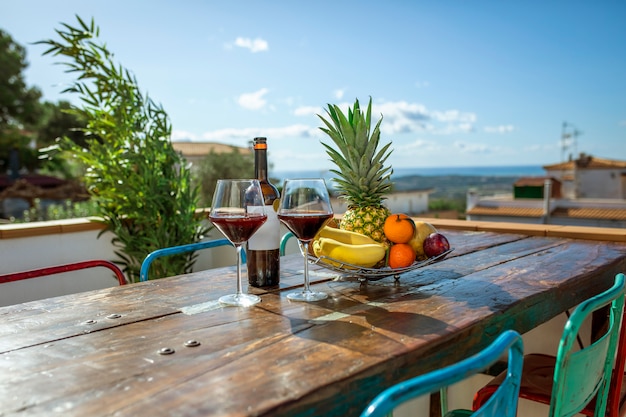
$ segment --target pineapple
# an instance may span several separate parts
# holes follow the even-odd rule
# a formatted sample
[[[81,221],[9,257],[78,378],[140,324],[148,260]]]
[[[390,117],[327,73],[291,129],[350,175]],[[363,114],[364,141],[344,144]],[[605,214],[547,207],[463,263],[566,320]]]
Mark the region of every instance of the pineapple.
[[[348,115],[343,114],[338,106],[329,104],[326,112],[330,120],[318,115],[326,126],[319,128],[332,139],[338,150],[326,143],[322,143],[331,159],[338,168],[330,170],[338,176],[334,179],[340,198],[347,199],[348,207],[340,222],[340,228],[366,235],[381,243],[387,243],[383,230],[385,220],[391,213],[383,203],[392,186],[391,178],[392,168],[383,164],[391,153],[391,142],[385,145],[377,152],[380,136],[381,117],[370,136],[372,99],[370,98],[366,114],[360,110],[358,98],[355,102],[353,108],[348,108]]]

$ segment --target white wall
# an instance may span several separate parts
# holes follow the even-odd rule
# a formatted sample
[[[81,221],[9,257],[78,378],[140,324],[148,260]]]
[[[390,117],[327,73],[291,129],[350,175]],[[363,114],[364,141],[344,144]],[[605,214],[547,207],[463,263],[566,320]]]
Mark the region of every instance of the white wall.
[[[619,199],[626,198],[622,177],[624,169],[586,169],[568,170],[549,170],[546,174],[562,181],[562,186],[561,190],[563,198],[596,198]],[[575,178],[571,181],[562,179],[565,177]]]
[[[16,272],[73,262],[95,259],[116,260],[110,240],[110,234],[105,234],[97,240],[98,231],[84,231],[75,233],[63,233],[29,237],[6,239],[0,239],[0,273],[7,273]],[[85,271],[71,272],[17,282],[3,283],[0,292],[0,306],[67,294],[119,285],[117,279],[110,270],[103,268],[96,268]]]
[[[394,193],[388,196],[384,203],[387,208],[393,213],[404,213],[411,216],[421,214],[428,211],[429,195],[429,191],[410,191],[408,192],[402,192]],[[345,212],[347,208],[346,199],[331,198],[331,204],[334,212],[339,214]]]
[[[604,169],[602,170],[580,170],[577,172],[578,178],[579,193],[578,198],[620,198],[621,190],[621,174],[619,170]]]
[[[118,259],[111,243],[112,234],[108,232],[98,238],[99,229],[72,233],[68,232],[17,238],[0,239],[0,274],[16,272],[80,261],[99,259],[114,261]],[[8,305],[68,294],[110,287],[119,285],[117,279],[109,269],[101,267],[91,269],[47,276],[39,278],[1,284],[0,293],[0,306]],[[231,245],[197,251],[198,256],[193,270],[197,271],[235,264],[236,253]],[[298,250],[296,240],[292,238],[287,247],[286,253],[292,253]],[[209,240],[223,238],[219,231],[214,230],[204,239]],[[287,231],[283,226],[281,235]]]

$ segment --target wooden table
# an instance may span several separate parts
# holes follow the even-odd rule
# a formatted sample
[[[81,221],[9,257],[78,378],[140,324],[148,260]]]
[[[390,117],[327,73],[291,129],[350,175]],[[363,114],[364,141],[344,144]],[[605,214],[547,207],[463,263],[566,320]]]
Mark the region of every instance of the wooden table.
[[[262,302],[251,308],[220,307],[216,298],[235,289],[234,267],[203,272],[0,308],[0,416],[239,416],[300,415],[305,416],[358,415],[369,400],[388,385],[456,361],[484,347],[502,330],[512,328],[524,333],[610,286],[617,272],[626,270],[626,244],[481,232],[444,231],[456,250],[442,262],[401,275],[398,283],[391,277],[361,285],[357,282],[337,280],[333,272],[312,266],[314,286],[331,294],[327,300],[309,304],[288,301],[285,294],[301,283],[302,258],[298,255],[283,257],[281,288],[271,292],[251,290],[262,296]]]

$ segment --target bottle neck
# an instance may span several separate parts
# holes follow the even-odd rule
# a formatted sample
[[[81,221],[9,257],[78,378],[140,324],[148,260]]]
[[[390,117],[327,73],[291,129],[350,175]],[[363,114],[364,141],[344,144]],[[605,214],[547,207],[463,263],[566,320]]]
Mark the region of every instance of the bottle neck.
[[[255,177],[260,180],[267,181],[268,179],[267,157],[267,153],[266,149],[260,149],[256,148],[255,151]]]

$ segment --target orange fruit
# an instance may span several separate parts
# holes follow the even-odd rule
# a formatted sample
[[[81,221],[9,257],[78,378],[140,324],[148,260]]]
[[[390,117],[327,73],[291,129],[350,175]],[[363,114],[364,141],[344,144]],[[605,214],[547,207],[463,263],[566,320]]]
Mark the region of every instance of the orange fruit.
[[[401,213],[389,215],[386,219],[383,227],[383,231],[388,240],[394,243],[407,243],[413,238],[416,228],[414,221],[408,216]]]
[[[408,244],[405,243],[393,244],[389,250],[388,263],[389,267],[394,268],[401,268],[410,266],[415,260],[416,254],[412,247]]]

